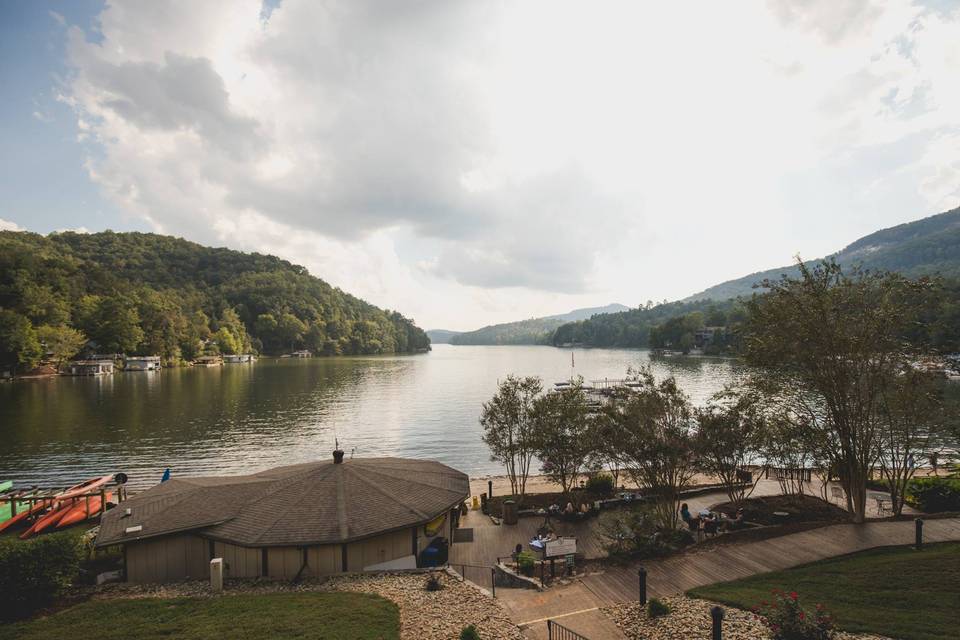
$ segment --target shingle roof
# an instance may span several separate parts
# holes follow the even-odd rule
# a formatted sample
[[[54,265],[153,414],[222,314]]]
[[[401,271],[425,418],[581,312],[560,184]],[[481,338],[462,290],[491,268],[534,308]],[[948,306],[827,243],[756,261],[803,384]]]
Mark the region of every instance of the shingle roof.
[[[456,505],[469,494],[469,478],[464,474],[437,462],[394,458],[347,459],[341,464],[325,461],[281,467],[246,476],[202,477],[169,480],[133,497],[103,515],[96,543],[99,547],[184,531],[194,531],[215,539],[246,546],[311,545],[348,542],[384,532],[425,523]],[[126,534],[125,529],[140,525],[141,531]]]

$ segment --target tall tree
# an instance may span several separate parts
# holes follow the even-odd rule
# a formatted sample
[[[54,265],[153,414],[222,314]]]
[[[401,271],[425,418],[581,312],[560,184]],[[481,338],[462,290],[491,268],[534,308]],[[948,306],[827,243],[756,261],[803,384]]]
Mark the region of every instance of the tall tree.
[[[86,336],[81,332],[66,326],[55,326],[45,325],[37,328],[37,336],[48,352],[52,353],[53,359],[58,367],[78,353],[87,342]]]
[[[882,393],[893,376],[910,365],[919,350],[904,338],[918,318],[930,285],[927,281],[910,281],[896,274],[854,271],[852,277],[844,274],[838,264],[828,261],[811,268],[799,261],[800,278],[763,282],[769,293],[751,299],[745,347],[748,361],[761,367],[775,389],[793,389],[794,412],[802,416],[842,481],[855,522],[865,518],[867,480],[879,454],[881,442],[879,410]]]
[[[678,386],[674,378],[670,377],[658,382],[649,369],[642,369],[634,375],[637,387],[625,387],[617,391],[605,409],[605,416],[615,427],[622,465],[638,486],[645,488],[654,499],[653,513],[661,527],[672,529],[677,527],[681,493],[689,486],[695,474],[695,460],[693,427],[693,410],[689,399]]]
[[[0,309],[0,366],[8,368],[15,374],[21,370],[35,368],[42,355],[42,348],[35,332],[28,318],[12,311]]]
[[[533,409],[535,399],[542,390],[542,381],[536,377],[517,378],[511,375],[501,382],[493,398],[483,406],[479,422],[484,430],[482,439],[491,451],[491,459],[505,464],[513,495],[518,497],[522,503],[534,453],[534,432]]]
[[[764,424],[763,415],[758,406],[758,399],[753,393],[743,390],[727,389],[712,397],[709,404],[695,412],[697,425],[696,446],[699,467],[720,480],[731,502],[739,506],[752,492],[757,483],[743,483],[742,470],[760,454]]]
[[[532,416],[535,430],[535,454],[540,459],[542,472],[560,486],[564,495],[568,496],[597,446],[593,428],[594,421],[590,413],[585,393],[579,381],[568,387],[551,391],[538,397],[534,403]]]

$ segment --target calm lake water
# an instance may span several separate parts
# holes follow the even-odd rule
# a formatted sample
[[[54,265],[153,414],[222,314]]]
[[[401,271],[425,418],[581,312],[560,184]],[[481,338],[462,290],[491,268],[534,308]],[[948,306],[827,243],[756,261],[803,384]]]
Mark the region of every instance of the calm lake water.
[[[89,476],[124,471],[133,487],[154,485],[168,466],[174,476],[246,473],[330,456],[336,434],[346,452],[361,456],[386,455],[440,460],[472,475],[500,474],[503,468],[489,460],[478,422],[481,404],[492,396],[499,380],[510,374],[542,376],[547,386],[571,376],[571,352],[575,359],[574,373],[588,380],[623,377],[628,367],[650,363],[658,376],[675,375],[695,403],[701,403],[744,370],[735,360],[692,357],[651,358],[646,350],[575,350],[533,346],[483,347],[436,345],[430,354],[410,356],[292,359],[263,359],[255,364],[123,373],[93,378],[60,377],[0,384],[0,479],[12,479],[19,485],[64,485]]]

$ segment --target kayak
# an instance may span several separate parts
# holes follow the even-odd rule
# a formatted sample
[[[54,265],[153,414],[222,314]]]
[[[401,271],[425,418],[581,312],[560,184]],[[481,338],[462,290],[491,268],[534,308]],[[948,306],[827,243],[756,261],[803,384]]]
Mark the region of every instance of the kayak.
[[[101,496],[95,496],[90,498],[88,504],[86,499],[81,499],[57,522],[56,527],[61,528],[83,521],[99,514],[102,506]],[[108,502],[112,497],[112,492],[107,491],[105,495]]]
[[[0,523],[0,533],[11,526],[25,519],[29,516],[46,510],[53,502],[54,498],[52,495],[50,498],[39,501],[32,508],[26,508],[22,511],[18,511],[16,515]]]
[[[49,508],[50,512],[40,517],[21,537],[25,539],[34,533],[38,532],[57,522],[59,518],[54,518],[58,513],[60,518],[67,513],[65,508],[76,506],[72,500],[68,504],[64,502],[91,492],[97,491],[113,479],[114,475],[106,475],[87,480],[66,489],[62,492],[36,503],[33,507],[19,512],[14,516],[0,523],[0,532],[32,515],[45,511]]]
[[[20,539],[28,539],[31,535],[42,532],[45,529],[55,524],[75,506],[73,503],[66,504],[62,503],[54,507],[46,514],[37,519],[32,526],[20,535]]]
[[[96,490],[109,482],[114,478],[112,474],[91,479],[76,485],[55,496],[59,500],[67,499],[79,496]]]

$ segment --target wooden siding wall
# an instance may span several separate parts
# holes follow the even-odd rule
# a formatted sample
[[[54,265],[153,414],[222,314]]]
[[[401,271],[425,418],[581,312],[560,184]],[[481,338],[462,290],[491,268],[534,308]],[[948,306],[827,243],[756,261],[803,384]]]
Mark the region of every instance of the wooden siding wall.
[[[402,530],[351,543],[347,547],[347,571],[362,571],[364,567],[411,555],[412,547],[412,539],[410,529],[402,529]]]
[[[341,545],[336,544],[334,545],[328,545],[309,547],[307,551],[308,566],[304,573],[312,577],[317,577],[341,572],[342,561],[341,550]]]
[[[137,583],[148,583],[165,582],[189,579],[209,579],[209,548],[208,541],[195,535],[168,536],[126,544],[126,563],[127,581]]]
[[[275,579],[292,580],[296,577],[302,565],[303,556],[301,548],[295,547],[269,547],[267,551],[268,576]]]
[[[261,550],[257,548],[250,548],[219,542],[214,542],[214,557],[222,558],[227,566],[226,577],[231,578],[250,578],[261,577]]]

